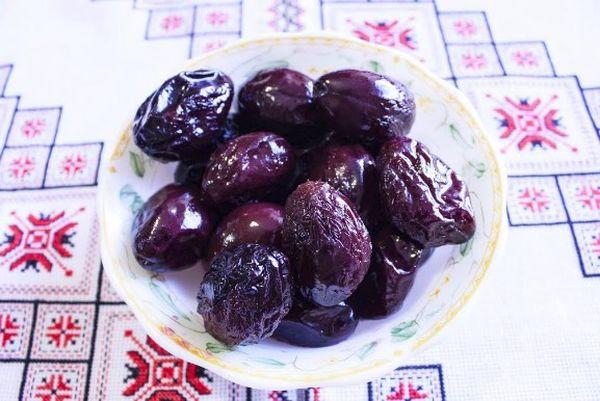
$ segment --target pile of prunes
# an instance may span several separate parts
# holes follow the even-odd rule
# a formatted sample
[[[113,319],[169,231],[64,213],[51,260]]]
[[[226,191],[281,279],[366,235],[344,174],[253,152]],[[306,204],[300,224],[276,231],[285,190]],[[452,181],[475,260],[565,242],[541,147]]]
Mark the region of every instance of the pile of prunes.
[[[237,113],[229,115],[234,96],[234,83],[225,73],[211,70],[185,71],[167,80],[143,102],[136,114],[132,130],[136,145],[150,157],[161,162],[178,162],[174,181],[151,196],[135,216],[132,230],[134,255],[142,267],[154,272],[179,271],[206,259],[208,265],[198,292],[198,313],[202,315],[207,332],[228,346],[256,343],[268,337],[300,346],[315,347],[333,345],[351,336],[360,319],[383,318],[400,309],[414,281],[416,272],[437,246],[465,243],[473,236],[476,228],[469,193],[459,176],[423,144],[407,136],[415,118],[415,100],[409,89],[400,82],[373,72],[347,69],[328,73],[315,80],[299,72],[284,68],[262,70],[239,89]]]

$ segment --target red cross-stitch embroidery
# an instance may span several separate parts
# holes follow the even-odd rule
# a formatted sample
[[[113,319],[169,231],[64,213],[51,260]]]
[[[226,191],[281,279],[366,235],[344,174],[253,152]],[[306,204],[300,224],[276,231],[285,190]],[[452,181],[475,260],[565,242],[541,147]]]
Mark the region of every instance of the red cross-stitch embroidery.
[[[401,23],[396,19],[388,21],[364,21],[361,23],[357,23],[350,19],[346,21],[354,26],[352,33],[360,39],[369,42],[392,47],[401,47],[412,50],[417,49],[417,44],[413,36],[413,24],[414,18],[409,18],[408,20]]]
[[[42,379],[42,383],[35,388],[34,397],[40,401],[67,401],[72,400],[73,394],[69,379],[64,378],[62,374],[53,374],[48,377]]]
[[[530,67],[538,65],[538,61],[535,55],[530,51],[516,51],[512,53],[512,57],[516,64],[523,67]]]
[[[400,381],[397,389],[391,391],[394,391],[386,397],[388,401],[408,401],[424,399],[428,398],[428,394],[424,393],[421,386],[414,386],[412,382],[405,383],[402,381]]]
[[[493,110],[498,114],[499,127],[502,131],[499,138],[506,144],[500,148],[501,152],[505,153],[511,148],[515,146],[518,151],[539,149],[554,150],[561,146],[565,147],[572,152],[578,152],[577,148],[569,144],[566,140],[568,134],[563,129],[558,109],[550,106],[559,96],[553,95],[544,104],[540,98],[529,99],[525,98],[516,100],[506,96],[500,101],[488,93],[486,96],[494,100],[499,106]]]
[[[36,166],[35,158],[28,155],[22,155],[12,160],[9,164],[7,169],[10,176],[16,180],[22,180],[33,172]]]
[[[87,160],[85,156],[78,153],[65,156],[60,165],[60,172],[68,177],[72,177],[77,174],[81,174],[87,165]]]
[[[126,352],[129,362],[125,365],[129,375],[124,379],[125,387],[122,393],[124,396],[131,397],[136,401],[157,401],[161,400],[178,401],[200,401],[203,395],[211,394],[209,383],[213,382],[212,376],[203,368],[193,365],[173,356],[147,336],[145,342],[138,339],[130,329],[123,334],[133,342],[134,348]]]
[[[44,130],[46,126],[46,121],[42,118],[32,118],[34,119],[29,119],[25,121],[21,127],[21,133],[27,138],[33,138],[39,136]]]
[[[455,30],[458,35],[465,37],[474,36],[477,32],[477,27],[473,21],[469,20],[456,20],[453,24]]]
[[[224,25],[228,22],[229,18],[229,14],[224,12],[218,11],[215,11],[208,13],[206,19],[208,24],[214,26],[222,26]]]
[[[73,238],[76,233],[75,228],[78,224],[73,217],[86,209],[82,207],[69,216],[63,211],[58,213],[46,215],[40,213],[39,218],[30,213],[24,220],[15,212],[10,213],[15,222],[7,227],[9,231],[4,233],[4,240],[0,240],[0,267],[8,265],[10,271],[15,271],[20,268],[22,272],[31,269],[37,272],[44,270],[50,273],[56,265],[68,278],[74,272],[65,265],[64,260],[73,257],[70,248],[74,248]]]
[[[308,398],[312,401],[320,401],[320,388],[318,387],[313,387],[308,389],[309,395],[313,396],[310,398]]]
[[[168,15],[163,18],[160,25],[162,29],[168,32],[171,31],[175,30],[179,28],[183,25],[183,21],[184,21],[183,17],[179,15]]]
[[[302,6],[300,5],[298,0],[274,0],[268,10],[272,16],[268,23],[270,27],[277,31],[298,31],[303,30],[304,26],[301,20],[301,17],[305,12]]]
[[[473,69],[478,70],[483,68],[486,66],[487,62],[484,54],[480,53],[474,54],[472,53],[462,54],[462,59],[464,66],[468,69]]]
[[[268,400],[271,401],[289,401],[288,392],[284,390],[285,391],[272,391],[268,393]]]
[[[548,209],[550,201],[546,195],[543,190],[538,189],[534,187],[529,188],[521,189],[519,196],[518,195],[519,203],[525,209],[530,211],[534,213],[539,213],[543,211]]]
[[[13,317],[9,314],[0,314],[0,347],[4,348],[5,347],[10,344],[13,344],[16,336],[18,336],[20,332],[21,326],[17,324],[17,319]]]
[[[223,41],[217,40],[206,43],[204,46],[204,51],[207,52],[218,49],[224,46],[225,44],[225,42]]]
[[[49,338],[49,342],[56,346],[58,348],[66,348],[67,346],[76,344],[77,339],[81,336],[82,327],[79,324],[79,320],[69,315],[65,316],[60,316],[57,318],[53,318],[50,325],[46,328],[45,335]]]
[[[581,185],[576,189],[577,191],[575,195],[576,200],[580,203],[582,207],[592,210],[600,210],[600,187],[591,185]]]

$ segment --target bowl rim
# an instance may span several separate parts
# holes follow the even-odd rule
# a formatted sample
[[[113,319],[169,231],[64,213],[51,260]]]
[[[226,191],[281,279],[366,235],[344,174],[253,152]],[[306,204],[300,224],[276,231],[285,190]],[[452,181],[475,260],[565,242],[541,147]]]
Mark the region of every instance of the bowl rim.
[[[113,287],[130,309],[141,326],[158,344],[176,357],[208,369],[225,379],[247,387],[262,389],[290,389],[338,385],[365,382],[388,373],[398,367],[405,355],[393,353],[389,360],[377,361],[358,367],[349,367],[330,375],[324,374],[307,374],[284,376],[276,373],[271,375],[262,371],[258,373],[250,367],[240,368],[238,364],[226,362],[209,353],[192,346],[168,328],[151,321],[142,308],[135,303],[123,280],[120,279],[118,270],[122,268],[111,255],[111,249],[108,245],[105,218],[109,205],[105,196],[110,169],[109,164],[127,144],[130,139],[127,134],[132,126],[129,121],[119,134],[108,139],[105,147],[107,151],[102,159],[98,184],[97,199],[100,228],[100,245],[101,257],[104,269]],[[468,285],[458,300],[450,306],[445,316],[412,347],[413,351],[426,344],[448,325],[471,298],[480,285],[490,266],[498,261],[506,239],[507,225],[505,210],[507,191],[507,179],[502,161],[490,135],[486,131],[476,111],[463,93],[431,72],[420,62],[410,55],[391,48],[370,43],[337,33],[321,31],[315,32],[267,34],[239,40],[224,47],[189,60],[183,66],[180,70],[188,70],[193,66],[208,59],[250,46],[260,46],[266,43],[279,44],[285,41],[314,43],[319,42],[336,43],[342,46],[352,45],[380,53],[392,54],[399,59],[410,64],[425,78],[439,86],[461,106],[464,114],[468,115],[488,149],[488,160],[493,161],[496,181],[494,186],[495,196],[500,200],[495,203],[499,219],[490,238],[496,238],[491,245],[491,250],[481,263],[478,272]]]

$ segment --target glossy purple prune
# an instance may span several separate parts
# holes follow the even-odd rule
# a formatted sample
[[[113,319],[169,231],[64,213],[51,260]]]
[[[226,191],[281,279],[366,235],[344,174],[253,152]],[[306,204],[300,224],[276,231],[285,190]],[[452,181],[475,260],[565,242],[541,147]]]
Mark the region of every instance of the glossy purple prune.
[[[198,70],[179,73],[166,81],[144,101],[137,111],[132,128],[134,140],[137,146],[149,156],[163,162],[175,161],[179,160],[193,162],[197,160],[199,153],[205,151],[219,135],[225,122],[233,99],[234,89],[231,79],[222,72],[207,70]]]
[[[190,267],[203,257],[215,223],[213,214],[202,200],[200,192],[196,187],[175,184],[171,184],[164,187],[149,198],[135,216],[132,229],[133,239],[133,252],[137,260],[145,269],[153,271],[167,271],[180,270]]]
[[[373,252],[369,271],[349,301],[360,318],[379,318],[387,316],[400,309],[414,282],[416,269],[421,265],[428,256],[428,252],[420,245],[401,234],[391,227],[386,227],[379,232],[373,242]]]
[[[204,175],[202,183],[202,188],[215,203],[227,202],[238,203],[243,203],[249,199],[264,199],[272,188],[289,178],[294,169],[295,157],[291,146],[284,138],[269,132],[255,132],[235,138],[213,153]]]
[[[337,344],[346,339],[354,332],[358,324],[358,320],[352,308],[344,302],[330,307],[316,306],[300,300],[295,300],[291,310],[283,319],[273,334],[273,338],[288,343],[304,347],[323,347]]]
[[[377,159],[379,178],[380,197],[388,215],[397,229],[423,245],[433,247],[449,244],[458,244],[468,241],[474,234],[476,226],[468,190],[464,183],[453,170],[421,143],[406,137],[400,137],[389,141],[382,147]]]
[[[362,146],[357,144],[352,145],[332,144],[313,152],[308,172],[308,179],[326,182],[346,196],[357,208],[365,224],[370,228],[376,225],[380,215],[377,173],[374,159]]]
[[[209,260],[219,253],[226,249],[230,249],[242,243],[257,243],[280,248],[281,242],[281,232],[283,221],[284,209],[279,205],[267,202],[261,202],[239,206],[227,215],[223,219],[210,240],[208,251],[208,256]]]
[[[198,311],[203,317],[206,329],[215,338],[227,345],[243,345],[255,343],[271,335],[292,306],[292,280],[289,270],[289,261],[282,252],[272,247],[258,244],[242,244],[232,249],[223,251],[214,258],[201,284],[198,299]]]
[[[285,137],[296,146],[311,141],[322,134],[317,118],[313,100],[313,79],[297,71],[285,68],[275,68],[261,71],[244,85],[241,89],[238,97],[240,114],[247,124],[257,130],[273,131]]]
[[[378,148],[382,143],[391,138],[407,134],[412,126],[415,116],[415,103],[412,93],[402,84],[379,74],[367,71],[351,70],[340,70],[323,75],[314,84],[314,99],[321,118],[336,134],[353,141],[358,141],[369,147]]]
[[[303,296],[319,305],[326,306],[336,305],[348,298],[362,280],[367,271],[371,254],[371,243],[367,229],[353,206],[347,198],[327,183],[316,181],[309,181],[302,184],[288,197],[285,207],[283,231],[283,247],[291,262],[297,287]]]

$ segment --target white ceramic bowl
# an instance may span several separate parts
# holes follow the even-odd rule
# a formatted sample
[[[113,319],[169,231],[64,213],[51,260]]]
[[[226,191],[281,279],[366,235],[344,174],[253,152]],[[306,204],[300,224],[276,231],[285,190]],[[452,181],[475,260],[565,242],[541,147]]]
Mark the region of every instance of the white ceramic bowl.
[[[103,164],[99,192],[102,258],[106,272],[115,288],[133,311],[141,324],[157,343],[178,357],[211,370],[229,380],[255,388],[292,388],[343,384],[371,379],[401,365],[406,356],[417,351],[445,327],[473,295],[498,252],[505,227],[505,176],[492,142],[466,98],[453,87],[433,75],[422,64],[403,53],[357,40],[326,34],[296,34],[274,36],[242,41],[190,61],[183,69],[211,68],[225,71],[233,80],[237,89],[259,69],[277,66],[289,66],[315,78],[329,71],[348,68],[375,70],[406,83],[416,96],[417,118],[409,136],[420,140],[463,176],[471,192],[477,226],[475,237],[465,245],[439,248],[418,273],[415,284],[402,309],[387,319],[361,322],[351,338],[335,346],[317,349],[295,347],[270,339],[256,345],[228,349],[205,332],[202,319],[195,311],[195,295],[203,274],[200,266],[179,273],[153,274],[142,269],[132,257],[130,231],[133,211],[154,192],[172,180],[175,164],[161,164],[148,159],[131,141],[130,127],[117,134]]]

